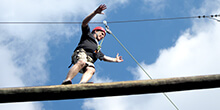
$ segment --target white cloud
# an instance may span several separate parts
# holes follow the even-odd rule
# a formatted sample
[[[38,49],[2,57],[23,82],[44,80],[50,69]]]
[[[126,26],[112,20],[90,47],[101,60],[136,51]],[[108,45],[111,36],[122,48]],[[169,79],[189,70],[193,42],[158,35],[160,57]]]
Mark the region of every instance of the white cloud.
[[[174,46],[170,47],[171,48],[161,50],[158,58],[155,63],[148,65],[143,62],[142,61],[142,65],[150,75],[154,78],[181,77],[182,76],[208,75],[211,74],[220,74],[220,67],[219,69],[220,62],[220,53],[219,49],[220,45],[220,27],[219,22],[214,21],[210,20],[201,20],[203,19],[193,21],[193,26],[182,33],[182,34],[176,42]],[[102,110],[103,108],[107,109],[134,110],[140,109],[159,110],[167,109],[171,110],[175,110],[171,103],[161,94],[155,94],[153,95],[127,96],[125,97],[98,98],[87,100],[84,104],[83,109],[88,110]],[[167,93],[180,110],[193,110],[197,109],[202,110],[212,109],[215,110],[220,109],[217,102],[220,101],[219,89],[207,89],[209,90],[204,90],[188,91]],[[201,9],[194,9],[192,13],[204,12],[207,13],[218,13],[220,10],[216,6],[220,5],[220,0],[210,1],[206,0],[201,7]],[[137,67],[132,70],[132,72],[137,80],[144,79],[148,79],[145,73]],[[213,9],[208,11],[205,9]],[[214,6],[216,8],[209,8]]]
[[[219,74],[220,70],[218,66],[220,61],[219,58],[220,52],[218,51],[220,44],[219,45],[220,40],[218,36],[220,34],[218,31],[220,27],[217,23],[211,21],[211,24],[205,24],[199,25],[190,30],[187,30],[184,34],[180,36],[176,43],[176,45],[170,48],[161,50],[160,52],[160,56],[154,64],[149,65],[143,64],[143,65],[149,73],[152,73],[153,78],[171,77],[188,76],[196,75],[213,74]],[[140,79],[146,79],[145,75],[139,71],[134,75]],[[191,30],[196,30],[196,33],[195,31]],[[193,33],[189,32],[192,31]]]
[[[17,109],[26,110],[44,110],[42,109],[43,105],[39,103],[34,102],[36,103],[28,102],[24,102],[26,103],[13,103],[5,104],[1,104],[0,109],[3,110],[13,110]]]
[[[0,61],[3,63],[0,63],[1,72],[0,83],[1,87],[6,87],[15,86],[13,85],[19,86],[23,85],[23,82],[16,77],[20,77],[19,74],[20,72],[21,74],[21,70],[15,66],[13,61],[11,60],[10,60],[14,54],[14,53],[10,51],[6,48],[1,46],[0,48],[0,52],[1,54]],[[14,83],[15,82],[17,83]]]
[[[99,74],[96,70],[96,72],[93,76],[91,80],[92,82],[101,83],[108,82],[112,82],[112,80],[107,77],[99,77],[98,74]]]
[[[67,38],[72,36],[79,31],[78,26],[74,25],[36,25],[28,24],[30,25],[20,24],[11,24],[5,25],[1,24],[0,27],[0,74],[0,84],[1,88],[6,87],[16,87],[25,86],[40,85],[44,84],[49,78],[49,74],[47,62],[50,57],[48,43],[49,41],[56,40],[57,42],[62,41]],[[93,0],[79,0],[81,1],[71,0],[60,1],[58,0],[37,0],[32,1],[28,0],[20,0],[19,2],[16,0],[1,0],[0,5],[0,18],[1,22],[16,21],[28,21],[32,22],[45,21],[81,21],[87,14],[91,13],[94,9],[98,7],[101,1]],[[21,103],[17,104],[13,103],[11,104],[1,104],[0,109],[15,110],[13,109],[30,110],[36,110],[43,109],[42,103]],[[108,5],[113,5],[117,3],[122,4],[128,0],[115,0],[110,2],[106,1]],[[94,20],[101,20],[106,16],[96,16]]]
[[[155,13],[159,12],[163,10],[164,10],[164,9],[167,5],[165,0],[143,0],[145,5],[145,7],[143,8],[146,12],[147,9],[148,12]]]
[[[207,20],[202,20],[200,21],[196,20],[193,24],[192,28],[187,29],[179,38],[176,42],[174,46],[167,49],[164,49],[160,51],[160,55],[156,61],[156,62],[150,65],[145,65],[147,64],[142,63],[143,65],[149,73],[155,73],[151,75],[155,78],[185,76],[199,75],[210,74],[219,74],[220,70],[218,67],[220,61],[219,58],[220,52],[218,51],[220,46],[220,40],[219,36],[220,32],[219,31],[220,27],[218,22],[217,21]],[[146,79],[145,75],[139,71],[134,74],[140,79]],[[218,9],[214,11],[218,12]]]
[[[160,94],[153,94],[151,95],[141,95],[123,96],[106,97],[102,98],[95,98],[86,100],[84,104],[83,105],[83,110],[102,110],[104,108],[106,110],[132,110],[149,109],[149,105],[152,106],[156,107],[155,108],[151,110],[159,110],[156,108],[162,107],[166,107],[168,105],[169,107],[169,104],[167,104],[166,99],[162,99],[161,101],[161,97],[164,97]],[[159,104],[164,103],[166,104],[159,106],[158,105],[157,107],[158,102]],[[155,101],[157,101],[157,104],[153,103],[151,103]],[[159,99],[160,98],[159,102],[157,99]]]

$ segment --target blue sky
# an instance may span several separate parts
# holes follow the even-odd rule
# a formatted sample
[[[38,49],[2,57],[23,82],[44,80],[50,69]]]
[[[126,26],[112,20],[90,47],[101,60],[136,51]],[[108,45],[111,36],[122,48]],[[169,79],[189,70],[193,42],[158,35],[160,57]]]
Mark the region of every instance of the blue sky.
[[[125,23],[109,23],[110,29],[145,69],[154,79],[174,77],[219,74],[220,70],[218,66],[220,61],[219,58],[220,54],[219,49],[220,45],[219,32],[220,27],[219,22],[208,19],[187,19],[183,20],[156,21]],[[71,56],[73,51],[77,45],[81,35],[80,24],[55,24],[51,25],[45,24],[0,24],[0,88],[9,87],[38,86],[49,85],[59,85],[65,78],[67,74]],[[61,21],[65,22],[72,21],[80,22],[101,4],[106,4],[107,8],[104,15],[97,15],[92,21],[102,22],[104,20],[109,21],[117,21],[147,19],[178,17],[185,17],[201,15],[219,14],[220,8],[220,0],[163,0],[141,0],[137,1],[125,0],[79,0],[67,0],[63,1],[55,0],[40,1],[26,0],[20,0],[20,3],[13,0],[0,0],[0,22],[17,21]],[[55,110],[66,109],[89,110],[136,110],[140,109],[161,110],[165,109],[172,110],[176,110],[162,94],[146,94],[142,95],[81,99],[35,102],[21,103],[1,104],[0,109],[15,110],[13,109],[30,110]],[[111,63],[100,61],[95,62],[96,72],[91,80],[96,83],[149,79],[119,44],[111,35],[107,35],[102,46],[102,52],[109,56],[115,57],[118,52],[123,58],[125,62],[119,63]],[[220,109],[218,102],[220,101],[219,89],[173,92],[167,94],[179,108],[181,110],[193,110],[198,109],[202,110],[213,109]],[[73,79],[73,83],[78,83],[81,77],[80,73]],[[91,28],[97,27],[97,24],[90,24]]]

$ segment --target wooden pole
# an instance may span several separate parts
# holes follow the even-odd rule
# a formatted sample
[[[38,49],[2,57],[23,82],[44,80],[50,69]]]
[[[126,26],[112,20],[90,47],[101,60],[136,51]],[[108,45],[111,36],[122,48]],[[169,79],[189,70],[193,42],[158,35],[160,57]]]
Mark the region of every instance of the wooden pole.
[[[116,82],[106,83],[88,84],[84,84],[62,85],[47,86],[29,87],[6,88],[4,88],[0,89],[0,103],[18,102],[37,101],[55,100],[72,99],[82,98],[101,97],[111,96],[128,95],[137,94],[156,93],[167,92],[187,90],[202,89],[204,89],[220,87],[220,75],[206,75],[202,76],[182,77],[174,78],[158,79],[148,80],[128,81]]]

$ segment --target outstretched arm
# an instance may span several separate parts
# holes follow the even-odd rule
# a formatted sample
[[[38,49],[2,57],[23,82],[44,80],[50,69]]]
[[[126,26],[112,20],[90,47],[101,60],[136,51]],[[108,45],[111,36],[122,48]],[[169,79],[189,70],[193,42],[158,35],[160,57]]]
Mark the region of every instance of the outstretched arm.
[[[83,27],[87,26],[91,19],[97,14],[103,14],[105,13],[101,12],[107,8],[105,4],[100,5],[95,11],[94,11],[90,14],[83,20],[82,25]]]
[[[109,62],[123,62],[122,56],[119,56],[119,53],[118,53],[115,58],[110,57],[106,56],[104,56],[103,60]]]

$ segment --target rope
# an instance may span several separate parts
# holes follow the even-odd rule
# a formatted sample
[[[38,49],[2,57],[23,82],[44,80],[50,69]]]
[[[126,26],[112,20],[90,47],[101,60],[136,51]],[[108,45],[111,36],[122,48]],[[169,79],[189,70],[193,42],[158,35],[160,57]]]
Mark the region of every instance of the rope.
[[[125,50],[132,58],[138,65],[145,73],[151,80],[152,78],[145,70],[133,56],[126,48],[117,38],[112,32],[111,34],[118,42]]]
[[[166,18],[150,19],[133,20],[119,21],[111,21],[107,23],[122,23],[137,22],[142,22],[151,21],[155,21],[170,20],[185,19],[189,19],[200,18],[198,19],[203,18],[211,18],[209,19],[213,18],[218,21],[220,20],[214,18],[220,17],[220,13],[219,15],[215,14],[217,15],[213,15],[205,16],[207,15],[200,16],[196,16],[184,17],[180,17]],[[21,22],[17,21],[19,22],[0,22],[0,24],[80,24],[83,22],[46,22],[48,21],[42,22],[36,22],[38,21],[34,22]],[[90,24],[102,24],[102,22],[90,22]]]
[[[163,93],[163,95],[167,98],[170,103],[171,101],[171,104],[177,109],[175,110],[179,110],[179,109],[175,104],[168,96],[166,93]]]
[[[125,50],[132,58],[138,65],[145,73],[151,80],[153,79],[145,70],[133,56],[126,48],[117,38],[112,32],[108,29],[106,29],[110,31],[107,32],[110,33],[118,42]],[[177,110],[179,110],[177,106],[175,104],[168,96],[166,93],[163,93],[163,94],[168,100],[175,108]]]
[[[185,17],[181,17],[167,18],[152,19],[147,19],[137,20],[133,20],[121,21],[117,21],[107,22],[110,23],[120,23],[135,22],[142,22],[151,21],[155,21],[170,20],[185,19],[201,18],[214,18],[215,20],[215,17],[220,17],[220,15],[219,15],[215,14],[217,15],[204,16],[206,15],[201,16],[197,16]]]

